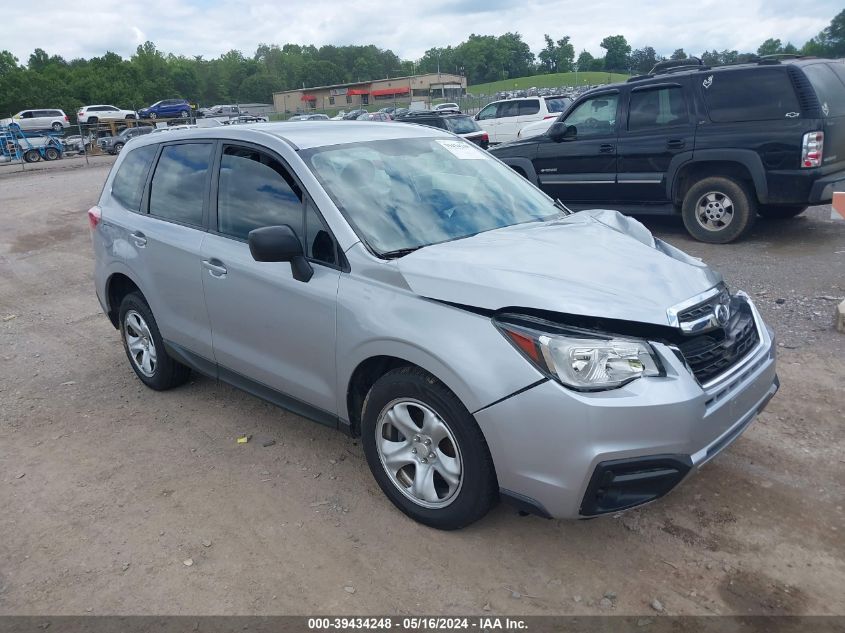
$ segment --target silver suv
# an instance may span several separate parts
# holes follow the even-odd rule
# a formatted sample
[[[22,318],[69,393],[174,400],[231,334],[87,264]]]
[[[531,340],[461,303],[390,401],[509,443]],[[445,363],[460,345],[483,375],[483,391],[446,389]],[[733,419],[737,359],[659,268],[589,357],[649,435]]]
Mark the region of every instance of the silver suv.
[[[778,390],[773,337],[745,293],[729,293],[720,276],[698,260],[653,237],[640,223],[608,210],[572,214],[483,150],[440,129],[379,123],[300,122],[186,130],[136,139],[118,156],[97,206],[88,211],[96,257],[96,291],[103,308],[119,332],[133,371],[151,389],[169,389],[185,382],[191,369],[223,381],[319,422],[360,437],[369,466],[382,491],[402,512],[430,526],[453,530],[481,518],[500,496],[545,517],[588,517],[626,509],[657,499],[736,439]]]

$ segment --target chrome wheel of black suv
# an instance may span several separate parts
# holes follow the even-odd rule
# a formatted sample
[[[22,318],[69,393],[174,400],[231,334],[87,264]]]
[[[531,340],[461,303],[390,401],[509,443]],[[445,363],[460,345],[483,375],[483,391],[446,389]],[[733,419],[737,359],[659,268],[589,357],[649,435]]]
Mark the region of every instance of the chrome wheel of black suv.
[[[753,225],[756,213],[755,202],[744,185],[728,178],[719,176],[714,176],[700,180],[691,186],[684,197],[682,212],[684,224],[691,235],[700,241],[712,243],[726,243],[734,241],[747,233]]]

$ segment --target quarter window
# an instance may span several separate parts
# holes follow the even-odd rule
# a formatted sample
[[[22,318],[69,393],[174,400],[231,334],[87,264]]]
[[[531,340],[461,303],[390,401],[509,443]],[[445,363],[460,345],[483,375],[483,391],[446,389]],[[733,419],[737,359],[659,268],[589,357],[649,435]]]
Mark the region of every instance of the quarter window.
[[[150,214],[165,219],[190,225],[201,226],[203,221],[203,208],[206,195],[206,179],[209,167],[212,147],[210,143],[187,143],[167,146],[163,148],[152,179],[149,208]]]
[[[286,224],[301,235],[303,213],[301,199],[301,190],[281,163],[267,154],[250,148],[237,146],[224,146],[220,170],[217,211],[219,232],[245,241],[250,231],[256,228]]]
[[[605,94],[591,98],[579,104],[567,117],[564,122],[567,125],[574,126],[577,131],[576,138],[583,138],[609,135],[614,132],[618,100],[618,94]]]
[[[338,256],[336,244],[330,232],[314,206],[313,202],[309,201],[306,207],[306,226],[305,230],[306,256],[310,259],[334,266],[338,265]]]
[[[631,131],[664,127],[688,123],[689,119],[682,86],[669,86],[659,88],[633,91],[631,95],[629,111],[628,128]]]
[[[711,120],[715,122],[734,122],[784,119],[788,114],[800,113],[800,106],[789,78],[784,69],[772,68],[756,68],[752,70],[740,70],[716,72],[711,75],[701,73],[702,88]]]
[[[148,145],[130,151],[125,157],[115,176],[112,185],[112,196],[127,209],[138,212],[143,192],[143,188],[149,168],[155,156],[158,145]]]
[[[840,76],[845,77],[845,73],[838,76],[833,69],[835,64],[819,63],[806,66],[803,69],[815,89],[819,102],[826,117],[836,117],[845,116],[845,86],[840,78]]]

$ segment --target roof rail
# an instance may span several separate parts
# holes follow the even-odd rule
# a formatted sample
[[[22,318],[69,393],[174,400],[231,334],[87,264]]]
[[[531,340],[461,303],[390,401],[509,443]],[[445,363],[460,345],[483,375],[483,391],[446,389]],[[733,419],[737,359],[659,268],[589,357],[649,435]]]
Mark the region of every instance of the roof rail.
[[[688,58],[676,60],[664,60],[654,65],[649,74],[653,75],[662,74],[669,72],[678,72],[678,69],[688,70],[698,68],[703,66],[701,59],[694,57],[688,57]]]

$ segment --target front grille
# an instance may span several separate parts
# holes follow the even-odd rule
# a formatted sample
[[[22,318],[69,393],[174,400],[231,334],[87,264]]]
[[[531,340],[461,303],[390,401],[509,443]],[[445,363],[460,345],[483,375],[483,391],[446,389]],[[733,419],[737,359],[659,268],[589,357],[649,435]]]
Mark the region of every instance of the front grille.
[[[693,307],[679,313],[678,318],[681,323],[685,322],[694,321],[700,318],[710,315],[712,312],[712,302],[709,301],[701,305]]]
[[[759,341],[759,334],[749,305],[745,301],[735,298],[731,302],[731,317],[726,326],[700,335],[690,337],[678,345],[686,361],[699,383],[706,383],[719,376],[740,361],[755,348]]]

